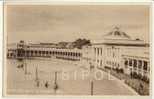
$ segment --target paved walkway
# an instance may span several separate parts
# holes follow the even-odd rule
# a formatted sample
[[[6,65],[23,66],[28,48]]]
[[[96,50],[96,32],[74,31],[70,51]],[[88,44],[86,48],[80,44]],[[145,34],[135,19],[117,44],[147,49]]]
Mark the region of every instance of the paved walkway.
[[[10,62],[8,62],[8,92],[14,94],[37,94],[64,95],[90,95],[91,93],[91,81],[93,78],[93,94],[96,95],[135,95],[134,92],[122,84],[116,79],[112,80],[108,78],[111,77],[106,73],[102,71],[94,70],[90,72],[88,68],[81,66],[78,65],[79,63],[64,61],[64,60],[40,61],[35,60],[27,61],[27,63],[29,75],[25,75],[23,70],[16,68],[18,64],[14,61],[10,60]],[[40,87],[38,88],[36,87],[35,78],[35,71],[36,66],[38,67],[39,71]],[[54,72],[58,70],[57,78],[58,90],[56,91],[53,89],[54,85]],[[49,83],[49,87],[47,88],[46,89],[44,85],[47,80]],[[99,78],[104,77],[100,80],[96,80],[95,77]],[[103,75],[100,74],[104,73],[103,74]]]
[[[130,90],[129,88],[125,86],[116,79],[112,77],[106,73],[102,71],[103,73],[102,79],[100,80],[96,80],[94,76],[93,79],[94,79],[93,82],[93,95],[135,95],[137,94],[133,92],[135,91]],[[83,70],[82,72],[83,68],[82,70],[81,68],[77,70],[78,73],[77,80],[73,80],[73,78],[72,78],[68,80],[61,80],[60,79],[59,84],[61,87],[61,93],[58,94],[73,95],[91,95],[91,84],[90,80],[91,76],[89,74],[87,77],[85,73],[85,76],[81,76],[83,75]],[[100,79],[99,74],[97,77]],[[82,79],[83,77],[84,79],[84,80]],[[73,73],[72,74],[73,76]]]

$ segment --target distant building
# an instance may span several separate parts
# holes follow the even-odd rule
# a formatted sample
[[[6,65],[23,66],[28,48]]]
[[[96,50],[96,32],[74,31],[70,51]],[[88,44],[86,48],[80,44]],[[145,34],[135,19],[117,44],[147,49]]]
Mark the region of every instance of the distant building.
[[[43,58],[47,57],[45,58],[50,58],[52,57],[61,59],[70,60],[78,61],[80,60],[82,55],[81,50],[77,49],[73,49],[61,48],[58,46],[54,44],[41,43],[39,44],[33,44],[31,43],[27,44],[23,41],[18,42],[20,43],[14,44],[9,44],[7,50],[8,48],[7,53],[7,57],[9,58],[22,59],[37,58],[35,57],[39,58],[43,57]]]

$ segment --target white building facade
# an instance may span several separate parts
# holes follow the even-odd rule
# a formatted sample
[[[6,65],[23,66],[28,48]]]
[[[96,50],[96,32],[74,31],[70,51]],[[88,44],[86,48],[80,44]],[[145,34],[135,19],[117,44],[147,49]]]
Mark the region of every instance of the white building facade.
[[[149,44],[148,44],[143,41],[139,39],[134,39],[136,40],[131,39],[131,37],[124,32],[120,31],[119,28],[115,28],[114,30],[107,34],[100,40],[93,41],[91,46],[85,46],[83,50],[84,50],[83,57],[84,61],[88,63],[93,65],[98,68],[106,68],[115,69],[119,69],[123,70],[124,73],[129,74],[133,72],[134,73],[139,74],[143,76],[145,76],[149,78],[150,72],[150,67],[149,48]]]

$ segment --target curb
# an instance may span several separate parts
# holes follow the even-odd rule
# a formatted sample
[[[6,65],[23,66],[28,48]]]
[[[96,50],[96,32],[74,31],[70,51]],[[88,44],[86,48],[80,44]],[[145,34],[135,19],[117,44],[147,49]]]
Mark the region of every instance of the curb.
[[[138,95],[139,97],[139,95],[136,91],[126,84],[123,82],[125,81],[123,81],[112,75],[110,75],[114,78],[112,79],[115,79],[123,86],[129,90],[135,95]]]
[[[124,81],[119,79],[111,74],[110,75],[111,77],[116,80],[123,86],[129,90],[135,95],[140,96],[136,91],[126,84],[125,85]],[[100,68],[97,69],[101,69],[101,70],[105,72],[103,73],[108,73]]]

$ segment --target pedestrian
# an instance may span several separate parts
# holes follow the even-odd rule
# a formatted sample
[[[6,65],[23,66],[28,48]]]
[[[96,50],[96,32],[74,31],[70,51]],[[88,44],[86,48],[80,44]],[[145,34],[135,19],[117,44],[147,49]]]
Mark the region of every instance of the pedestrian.
[[[46,81],[45,86],[47,89],[49,86],[48,81]]]
[[[36,81],[37,85],[38,88],[40,86],[40,82],[38,81]]]
[[[22,68],[25,66],[22,64],[19,66]]]
[[[58,87],[57,83],[54,83],[54,90],[57,90],[58,88]]]

